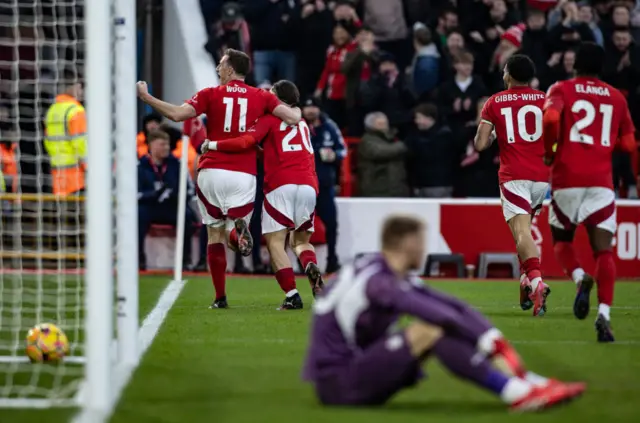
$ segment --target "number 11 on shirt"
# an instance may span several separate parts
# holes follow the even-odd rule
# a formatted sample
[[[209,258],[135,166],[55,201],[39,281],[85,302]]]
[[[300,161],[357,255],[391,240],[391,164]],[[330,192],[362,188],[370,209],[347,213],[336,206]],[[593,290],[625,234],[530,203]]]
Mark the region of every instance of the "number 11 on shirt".
[[[231,132],[231,128],[234,117],[234,108],[236,99],[240,110],[239,119],[238,126],[239,124],[239,132],[246,132],[246,120],[248,105],[248,100],[245,98],[240,98],[224,97],[223,102],[225,105],[225,109],[224,132]]]

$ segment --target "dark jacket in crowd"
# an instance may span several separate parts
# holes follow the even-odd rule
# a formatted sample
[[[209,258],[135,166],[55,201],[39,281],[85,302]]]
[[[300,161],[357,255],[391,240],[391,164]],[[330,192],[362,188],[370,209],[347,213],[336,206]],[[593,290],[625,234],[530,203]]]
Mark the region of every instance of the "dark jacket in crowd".
[[[482,96],[487,95],[488,91],[481,78],[474,76],[471,83],[464,92],[462,91],[453,78],[443,84],[439,91],[438,102],[439,109],[441,116],[443,116],[450,127],[455,129],[464,126],[467,122],[475,120],[477,112],[476,107],[477,102]],[[457,99],[461,100],[460,110],[456,112],[454,105]],[[468,98],[468,110],[462,105]]]
[[[335,122],[329,118],[326,114],[322,113],[320,117],[320,125],[312,128],[311,140],[314,151],[316,170],[320,187],[329,186],[336,186],[341,163],[347,154],[347,150],[341,133]],[[333,162],[324,162],[320,155],[320,150],[324,148],[330,148],[336,153],[336,160]]]
[[[358,146],[357,157],[357,188],[359,196],[366,197],[407,197],[409,193],[406,170],[406,155],[408,150],[405,144],[394,140],[394,134],[387,134],[377,131],[367,130]]]
[[[550,39],[548,31],[544,28],[537,30],[533,30],[528,28],[524,31],[521,46],[519,53],[524,54],[530,57],[536,66],[538,80],[544,78],[544,76],[540,74],[546,72],[548,68],[547,63],[551,55],[553,49],[550,43]]]
[[[152,163],[149,155],[145,155],[139,160],[138,167],[138,201],[145,204],[153,204],[159,201],[163,195],[167,198],[162,201],[163,205],[171,206],[172,205],[177,206],[179,186],[180,162],[177,158],[170,154],[165,160],[163,165],[155,167]],[[188,183],[187,195],[191,196],[194,195],[193,186],[189,178]]]
[[[346,75],[347,80],[345,96],[347,109],[351,109],[359,105],[359,95],[361,84],[369,79],[367,75],[371,70],[375,68],[379,57],[379,52],[375,50],[369,54],[363,52],[359,47],[347,54],[340,70]],[[365,71],[369,68],[369,72]]]
[[[437,124],[425,131],[415,130],[407,137],[406,144],[409,150],[408,165],[409,185],[413,188],[442,187],[452,187],[454,182],[454,173],[457,167],[458,149],[449,127]]]
[[[411,106],[414,99],[406,82],[406,75],[400,71],[392,82],[389,75],[377,73],[368,81],[362,85],[361,96],[362,105],[365,112],[381,111],[388,117],[390,126],[401,130],[401,136],[404,135],[403,129],[411,122],[412,118]]]
[[[244,3],[244,14],[251,27],[251,37],[252,49],[255,51],[266,51],[271,50],[290,51],[294,50],[299,38],[295,35],[299,28],[300,16],[300,11],[298,2],[292,3],[288,1],[279,1],[275,3],[270,0],[251,0]]]
[[[582,41],[596,41],[593,33],[588,25],[584,23],[573,23],[567,26],[565,26],[562,22],[551,29],[549,36],[551,44],[553,47],[553,52],[558,52],[565,51],[569,49],[576,48]]]

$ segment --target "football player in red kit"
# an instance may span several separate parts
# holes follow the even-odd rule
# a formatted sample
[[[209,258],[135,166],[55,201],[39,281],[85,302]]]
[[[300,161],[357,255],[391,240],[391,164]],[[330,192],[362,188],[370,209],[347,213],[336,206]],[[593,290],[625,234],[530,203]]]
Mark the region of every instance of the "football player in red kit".
[[[616,230],[615,196],[612,183],[612,153],[615,147],[631,152],[635,148],[634,129],[625,98],[618,90],[598,79],[605,58],[603,48],[594,43],[586,42],[581,44],[576,54],[575,69],[577,77],[554,84],[549,90],[544,108],[544,127],[545,161],[552,166],[552,205],[549,216],[556,257],[567,273],[577,283],[577,293],[574,303],[574,314],[579,319],[585,319],[589,312],[589,296],[595,280],[586,274],[578,262],[572,246],[576,225],[585,224],[596,261],[595,277],[599,306],[595,325],[598,342],[613,342],[614,338],[610,323],[610,309],[613,299],[616,272],[611,243]]]
[[[533,316],[543,316],[546,311],[546,299],[550,292],[549,288],[542,280],[539,252],[532,237],[531,228],[532,217],[540,212],[544,200],[549,188],[549,170],[543,163],[544,147],[542,138],[544,93],[529,87],[530,82],[535,76],[535,66],[529,57],[522,55],[512,55],[505,65],[503,78],[507,89],[494,95],[485,103],[474,142],[477,150],[481,151],[491,146],[493,130],[500,149],[500,166],[499,177],[503,214],[512,232],[521,264],[520,303],[522,309],[527,310],[533,307]]]
[[[314,295],[322,289],[323,284],[314,249],[310,242],[312,232],[318,185],[309,129],[306,123],[302,121],[295,125],[289,125],[274,116],[267,115],[259,119],[254,126],[241,137],[219,141],[210,141],[203,148],[218,151],[240,153],[249,149],[255,149],[258,142],[263,141],[265,175],[264,180],[265,197],[262,215],[262,229],[269,251],[276,278],[285,295],[281,309],[303,309],[303,302],[297,290],[292,266],[286,252],[286,241],[288,234],[291,247],[302,264],[308,277]],[[299,100],[298,88],[291,81],[280,81],[273,85],[272,91],[284,104],[295,105]]]
[[[226,252],[224,246],[225,239],[230,247],[245,256],[250,254],[253,243],[248,227],[253,209],[256,186],[256,152],[254,148],[238,154],[210,151],[203,155],[199,161],[197,183],[198,204],[208,231],[207,259],[215,290],[215,298],[210,308],[224,308],[228,307],[226,295]],[[248,127],[260,117],[271,113],[290,124],[297,124],[301,118],[301,110],[282,104],[272,93],[247,85],[244,80],[250,69],[250,57],[241,51],[228,49],[217,67],[221,86],[202,89],[183,105],[174,105],[158,99],[149,94],[146,83],[138,82],[138,94],[141,99],[166,117],[174,121],[182,121],[203,114],[207,114],[207,138],[219,140],[237,137],[247,131]]]

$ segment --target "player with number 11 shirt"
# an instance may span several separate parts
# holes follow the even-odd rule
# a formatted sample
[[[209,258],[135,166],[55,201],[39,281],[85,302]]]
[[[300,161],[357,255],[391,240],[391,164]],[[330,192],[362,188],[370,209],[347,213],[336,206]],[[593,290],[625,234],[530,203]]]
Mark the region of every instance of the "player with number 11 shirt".
[[[596,325],[597,338],[599,342],[613,342],[614,338],[610,323],[610,308],[613,298],[615,278],[615,264],[612,251],[612,243],[616,228],[616,214],[612,172],[612,152],[616,147],[631,153],[635,147],[634,128],[624,96],[615,88],[597,78],[605,58],[604,50],[598,44],[585,42],[581,44],[576,54],[575,68],[577,76],[570,80],[558,82],[549,89],[544,109],[544,137],[547,163],[552,165],[552,205],[549,215],[555,255],[567,274],[573,279],[577,286],[577,293],[574,302],[574,314],[579,319],[586,318],[590,310],[589,297],[595,280],[585,273],[576,258],[572,245],[576,225],[585,224],[596,261],[596,276],[599,304]]]
[[[544,200],[549,188],[549,172],[543,161],[544,151],[543,136],[543,117],[544,93],[528,86],[535,76],[535,67],[531,59],[523,55],[512,55],[505,65],[503,78],[507,89],[492,96],[484,105],[475,141],[476,148],[480,151],[489,147],[494,129],[500,152],[500,166],[499,177],[503,214],[513,234],[521,266],[520,297],[520,305],[523,310],[533,309],[533,316],[543,316],[546,311],[546,299],[550,292],[549,288],[542,280],[539,252],[531,234],[532,217],[540,212]]]
[[[219,141],[210,141],[207,147],[222,152],[239,154],[256,149],[256,145],[261,141],[264,152],[264,190],[265,196],[262,215],[262,231],[268,247],[276,279],[286,295],[280,309],[299,309],[303,307],[302,300],[297,290],[294,273],[286,251],[286,239],[289,234],[292,249],[298,257],[308,277],[314,295],[321,290],[323,285],[314,249],[310,242],[312,232],[318,185],[315,169],[313,145],[311,145],[309,128],[303,120],[296,125],[289,125],[274,116],[268,115],[259,119],[243,136]],[[292,82],[282,80],[273,85],[272,92],[286,104],[297,104],[299,100],[298,88]]]
[[[224,243],[245,256],[251,253],[253,241],[247,226],[252,214],[256,187],[256,152],[249,150],[240,155],[214,151],[204,151],[199,160],[197,182],[198,205],[208,233],[207,259],[215,291],[215,298],[210,307],[216,309],[227,308],[226,287],[226,252]],[[290,124],[297,124],[301,118],[301,110],[282,104],[273,93],[247,85],[244,81],[250,70],[250,57],[243,52],[228,48],[216,69],[220,80],[220,86],[204,88],[182,105],[175,105],[165,102],[150,95],[144,82],[138,82],[138,94],[141,99],[169,119],[180,122],[203,114],[207,115],[207,138],[221,140],[237,137],[246,131],[255,120],[265,115],[273,114]]]

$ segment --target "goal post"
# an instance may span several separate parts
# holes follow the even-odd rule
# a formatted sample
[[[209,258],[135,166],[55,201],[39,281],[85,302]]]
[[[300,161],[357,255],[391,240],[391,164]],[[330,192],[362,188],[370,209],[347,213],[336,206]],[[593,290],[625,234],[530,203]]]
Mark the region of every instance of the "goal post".
[[[136,69],[136,2],[132,0],[6,0],[0,8],[0,141],[3,145],[0,155],[4,165],[5,144],[15,147],[16,176],[0,196],[0,416],[3,408],[79,407],[93,416],[108,416],[123,380],[138,363],[138,291],[136,109],[135,81]],[[52,178],[47,164],[54,165],[49,141],[68,142],[67,125],[62,135],[47,133],[45,115],[58,96],[77,81],[83,82],[86,133],[72,136],[76,138],[86,137],[86,156],[85,193],[78,195],[51,194]],[[29,363],[25,353],[26,333],[38,323],[54,323],[65,332],[70,342],[70,354],[58,365]],[[75,153],[79,163],[83,160],[82,153]]]

